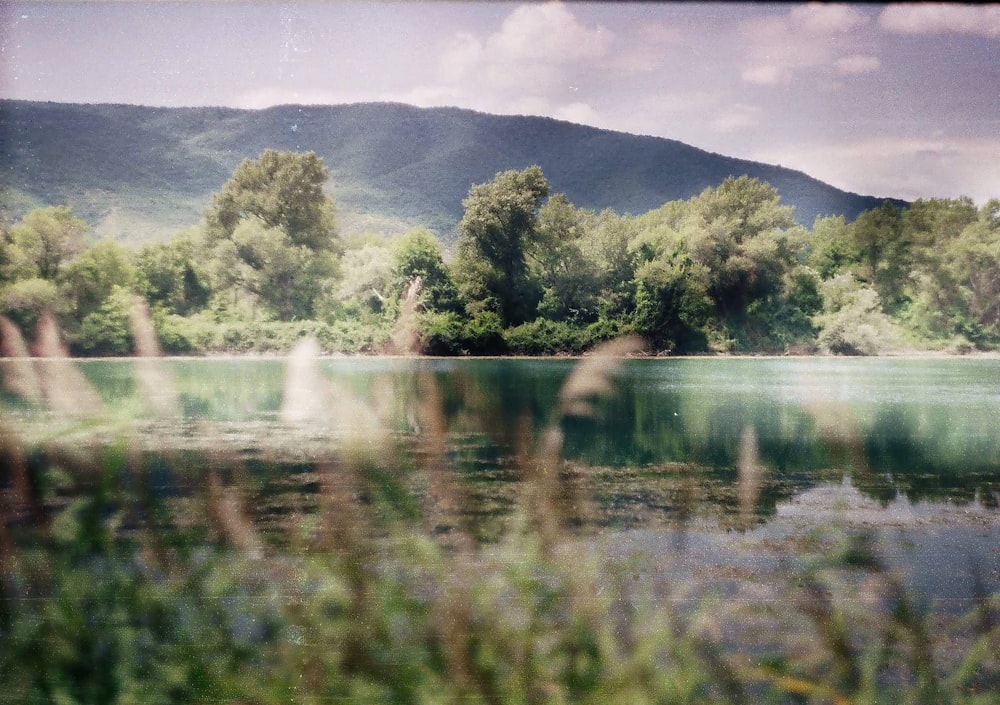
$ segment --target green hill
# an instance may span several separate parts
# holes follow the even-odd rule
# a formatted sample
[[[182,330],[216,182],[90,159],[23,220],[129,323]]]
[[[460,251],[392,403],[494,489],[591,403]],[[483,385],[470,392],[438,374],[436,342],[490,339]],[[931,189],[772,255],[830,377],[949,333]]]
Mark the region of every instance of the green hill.
[[[266,148],[317,152],[331,170],[330,192],[337,204],[343,230],[398,231],[417,224],[427,225],[448,242],[462,213],[461,202],[472,184],[489,180],[497,171],[539,164],[556,192],[562,191],[578,206],[629,213],[645,212],[670,200],[686,199],[732,175],[748,174],[771,183],[796,210],[799,222],[810,226],[817,215],[843,214],[850,219],[883,200],[842,191],[794,170],[709,153],[674,140],[620,133],[539,117],[498,116],[451,108],[424,109],[398,104],[366,104],[327,106],[282,106],[257,111],[220,108],[163,108],[0,101],[0,208],[8,221],[37,204],[68,204],[102,236],[133,242],[156,239],[197,223],[213,192],[217,191],[242,159],[259,155]]]

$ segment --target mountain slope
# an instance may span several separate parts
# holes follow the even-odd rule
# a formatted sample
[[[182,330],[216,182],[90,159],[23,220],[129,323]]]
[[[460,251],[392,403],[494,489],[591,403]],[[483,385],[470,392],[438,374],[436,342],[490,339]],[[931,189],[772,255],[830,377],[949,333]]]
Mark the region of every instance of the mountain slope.
[[[325,106],[283,106],[257,111],[216,108],[156,108],[116,105],[86,105],[0,101],[0,205],[9,219],[38,204],[69,204],[102,235],[135,242],[164,237],[172,231],[196,224],[211,198],[243,158],[255,157],[266,148],[317,152],[331,170],[330,192],[337,203],[344,230],[397,230],[416,224],[428,225],[449,241],[462,214],[461,202],[472,184],[487,181],[500,170],[540,164],[554,192],[564,192],[577,206],[639,214],[671,200],[688,198],[732,175],[748,174],[771,183],[796,210],[799,222],[810,226],[816,215],[842,214],[850,219],[882,200],[841,191],[797,171],[710,153],[673,140],[618,133],[545,118],[489,115],[453,108],[422,109],[398,104],[368,104]]]

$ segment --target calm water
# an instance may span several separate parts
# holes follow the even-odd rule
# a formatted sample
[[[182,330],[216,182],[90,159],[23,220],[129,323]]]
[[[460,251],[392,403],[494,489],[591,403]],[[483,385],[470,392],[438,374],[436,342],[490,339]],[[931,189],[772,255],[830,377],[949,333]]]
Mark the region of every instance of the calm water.
[[[975,502],[995,510],[1000,490],[1000,360],[974,359],[899,360],[895,359],[640,359],[625,362],[611,379],[613,392],[597,400],[594,416],[564,418],[565,458],[589,466],[650,474],[695,465],[706,482],[728,483],[737,480],[741,439],[749,430],[757,441],[757,462],[766,474],[763,514],[777,501],[824,482],[847,480],[867,496],[884,503],[901,496],[913,501]],[[376,421],[403,442],[424,433],[417,406],[433,395],[448,428],[449,463],[459,472],[498,470],[510,464],[512,454],[524,449],[527,428],[533,440],[555,417],[560,389],[576,363],[572,360],[415,360],[365,358],[319,360],[320,375],[357,408],[364,405],[378,412]],[[231,434],[241,431],[258,447],[282,446],[280,414],[286,373],[286,362],[277,359],[163,360],[167,382],[177,390],[176,421],[180,426],[213,422]],[[134,361],[94,360],[75,363],[97,390],[109,411],[140,420],[145,416]],[[26,427],[51,424],[51,418],[9,393],[4,395],[5,415]],[[340,424],[354,421],[352,412],[336,404],[328,410],[332,438]],[[164,432],[158,440],[166,446],[184,441]]]
[[[164,360],[156,383],[175,391],[172,415],[154,419],[147,411],[137,362],[122,360],[82,361],[75,363],[101,396],[109,422],[62,421],[8,392],[3,395],[5,414],[28,444],[90,435],[126,435],[152,455],[171,457],[221,446],[246,459],[259,512],[277,517],[315,490],[314,462],[358,430],[384,430],[370,438],[402,450],[415,466],[445,467],[468,489],[466,511],[487,533],[500,529],[513,508],[526,465],[546,427],[556,423],[564,433],[563,453],[574,487],[596,500],[599,513],[588,525],[617,532],[630,545],[647,547],[662,540],[661,528],[686,525],[690,544],[715,557],[732,551],[728,531],[766,542],[837,522],[871,529],[898,542],[888,552],[900,562],[935,568],[920,571],[931,592],[944,595],[955,588],[955,576],[974,562],[992,590],[1000,588],[1000,432],[1000,361],[984,359],[641,359],[624,362],[611,379],[611,393],[598,399],[590,416],[558,416],[559,393],[577,360],[416,360],[363,358],[319,360],[317,379],[307,380],[306,391],[325,394],[311,416],[322,423],[292,424],[281,413],[288,367],[283,359]],[[160,458],[157,467],[169,476],[171,463]],[[760,561],[762,552],[742,552]]]

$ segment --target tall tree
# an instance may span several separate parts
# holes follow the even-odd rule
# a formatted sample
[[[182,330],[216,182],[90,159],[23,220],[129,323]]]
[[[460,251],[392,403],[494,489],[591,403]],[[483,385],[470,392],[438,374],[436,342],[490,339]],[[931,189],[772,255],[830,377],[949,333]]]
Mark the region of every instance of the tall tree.
[[[335,211],[332,199],[322,191],[329,175],[321,158],[311,152],[297,153],[265,150],[257,160],[246,159],[237,167],[232,176],[219,193],[215,195],[206,215],[209,236],[214,240],[231,237],[242,220],[251,217],[259,219],[267,228],[281,228],[287,235],[291,244],[315,250],[335,249]]]
[[[780,195],[772,186],[757,179],[742,176],[738,178],[727,178],[719,187],[707,189],[692,200],[689,218],[684,227],[693,259],[707,268],[710,273],[709,293],[715,302],[721,317],[740,325],[750,304],[780,291],[783,277],[791,263],[793,254],[784,232],[794,226],[794,209],[780,204]]]
[[[553,320],[570,320],[580,323],[590,323],[596,318],[599,276],[596,263],[584,255],[580,247],[585,228],[585,222],[591,219],[593,214],[577,210],[564,194],[554,194],[539,210],[536,236],[529,246],[530,268],[537,273],[537,278],[542,288],[542,297],[539,307],[539,314]]]
[[[506,325],[518,324],[532,318],[540,295],[537,286],[528,276],[526,250],[535,233],[539,208],[550,189],[540,167],[533,166],[520,171],[513,170],[498,173],[491,182],[474,186],[463,203],[465,213],[459,225],[459,241],[456,274],[461,293],[468,299],[487,303],[487,307],[495,307]]]
[[[7,252],[8,265],[4,278],[14,280],[36,277],[55,281],[63,265],[86,248],[85,234],[88,228],[84,222],[74,217],[70,208],[62,206],[33,209],[18,223],[10,231],[10,245]]]
[[[269,313],[282,320],[312,316],[325,281],[333,276],[340,247],[336,236],[333,201],[321,190],[329,174],[321,159],[312,153],[296,153],[267,150],[256,160],[244,160],[214,199],[206,214],[207,237],[212,263],[210,270],[217,295],[227,290],[233,294],[233,301],[246,300],[263,303]],[[216,301],[229,299],[217,296]]]

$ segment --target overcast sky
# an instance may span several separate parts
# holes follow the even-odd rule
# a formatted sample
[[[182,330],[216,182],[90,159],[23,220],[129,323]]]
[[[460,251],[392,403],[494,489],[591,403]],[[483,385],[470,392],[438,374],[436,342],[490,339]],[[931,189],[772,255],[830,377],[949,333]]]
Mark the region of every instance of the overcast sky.
[[[0,95],[11,98],[73,102],[108,102],[171,106],[223,105],[254,109],[284,103],[404,102],[422,106],[454,105],[493,113],[545,115],[604,128],[674,138],[711,151],[793,167],[844,189],[866,194],[907,198],[972,196],[978,203],[1000,195],[1000,5],[874,5],[603,3],[290,2],[0,3]]]

